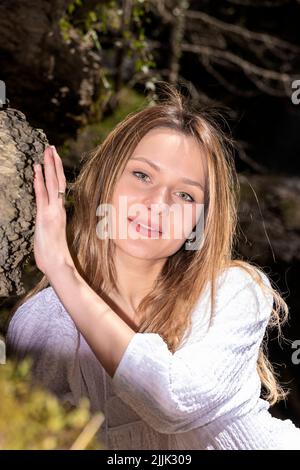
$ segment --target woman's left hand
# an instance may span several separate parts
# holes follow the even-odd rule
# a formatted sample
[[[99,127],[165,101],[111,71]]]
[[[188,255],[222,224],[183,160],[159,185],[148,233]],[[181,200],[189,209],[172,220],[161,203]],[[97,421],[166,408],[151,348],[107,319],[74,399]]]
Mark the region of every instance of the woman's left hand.
[[[34,254],[37,267],[45,274],[49,277],[55,273],[63,264],[74,265],[68,246],[66,234],[66,213],[64,205],[64,197],[58,197],[58,191],[66,192],[66,180],[61,159],[54,146],[45,148],[44,157],[44,164],[45,182],[41,164],[34,164],[35,177],[34,178],[34,187],[36,199],[36,205],[37,209],[34,238]]]

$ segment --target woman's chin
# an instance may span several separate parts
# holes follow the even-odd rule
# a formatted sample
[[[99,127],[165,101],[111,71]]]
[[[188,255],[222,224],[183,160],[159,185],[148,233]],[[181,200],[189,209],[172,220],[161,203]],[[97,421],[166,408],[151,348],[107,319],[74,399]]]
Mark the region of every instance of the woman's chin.
[[[167,258],[177,252],[182,245],[183,241],[179,240],[173,241],[173,243],[168,243],[163,246],[164,241],[160,240],[151,240],[146,238],[134,239],[129,239],[118,239],[114,240],[116,247],[121,250],[127,254],[136,258],[147,259]]]

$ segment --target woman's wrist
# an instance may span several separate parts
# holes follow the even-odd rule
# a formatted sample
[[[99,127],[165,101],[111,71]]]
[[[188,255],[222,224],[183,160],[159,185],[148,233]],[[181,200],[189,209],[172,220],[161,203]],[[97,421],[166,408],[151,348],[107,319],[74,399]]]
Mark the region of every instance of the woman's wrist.
[[[49,262],[45,273],[45,274],[50,282],[52,278],[57,278],[58,275],[66,271],[76,271],[76,268],[73,260],[70,254],[69,256],[65,256],[61,257]]]

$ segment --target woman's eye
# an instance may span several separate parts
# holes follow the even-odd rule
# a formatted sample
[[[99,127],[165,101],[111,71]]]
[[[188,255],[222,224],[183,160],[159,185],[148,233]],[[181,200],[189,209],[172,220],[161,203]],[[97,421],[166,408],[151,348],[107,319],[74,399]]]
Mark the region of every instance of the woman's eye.
[[[183,194],[189,197],[189,199],[181,198],[184,199],[190,202],[194,202],[194,200],[192,196],[191,196],[187,193],[182,192],[178,194]]]
[[[135,175],[141,175],[145,176],[149,178],[148,175],[144,174],[146,173],[135,171],[131,172]],[[144,182],[146,182],[145,179],[146,178],[141,178],[140,176],[136,176],[137,178]]]
[[[146,181],[144,177],[148,178],[150,177],[146,174],[142,172],[137,171],[133,171],[132,174],[136,176],[137,178],[143,182],[147,183],[149,181]],[[180,192],[179,194],[183,194],[189,198],[190,199],[182,198],[188,201],[189,202],[194,202],[194,201],[193,197],[189,195],[190,194],[184,192]],[[141,174],[142,176],[142,177],[140,176]]]

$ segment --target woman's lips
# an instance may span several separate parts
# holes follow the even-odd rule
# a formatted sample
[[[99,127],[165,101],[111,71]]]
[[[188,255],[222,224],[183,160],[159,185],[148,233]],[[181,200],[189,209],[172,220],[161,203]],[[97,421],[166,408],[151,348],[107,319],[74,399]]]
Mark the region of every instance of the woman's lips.
[[[128,221],[131,222],[133,222],[134,225],[136,225],[136,230],[140,233],[144,234],[148,236],[151,236],[151,234],[158,234],[160,237],[162,234],[162,230],[161,232],[160,228],[157,229],[152,226],[151,227],[137,220],[134,220],[128,217]]]

